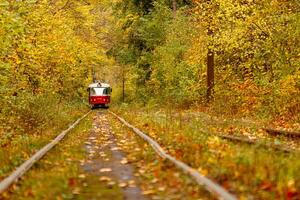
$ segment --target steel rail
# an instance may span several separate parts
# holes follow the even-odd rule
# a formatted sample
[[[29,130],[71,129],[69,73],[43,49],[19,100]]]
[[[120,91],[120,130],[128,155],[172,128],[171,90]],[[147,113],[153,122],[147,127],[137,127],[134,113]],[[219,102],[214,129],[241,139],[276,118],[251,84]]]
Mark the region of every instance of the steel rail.
[[[63,131],[53,140],[37,152],[30,158],[21,165],[12,173],[10,175],[0,182],[0,194],[4,192],[5,190],[9,188],[10,185],[18,181],[18,179],[28,171],[34,164],[36,162],[39,160],[50,150],[65,137],[65,135],[77,125],[78,125],[80,121],[84,119],[91,111],[90,111],[80,118],[76,120],[73,124],[69,126],[69,128]]]
[[[293,148],[291,147],[287,144],[275,144],[271,142],[267,142],[263,140],[260,138],[251,139],[247,137],[243,136],[233,135],[228,135],[223,133],[211,132],[206,128],[199,128],[199,131],[209,135],[210,136],[215,136],[225,140],[227,140],[231,142],[242,143],[250,145],[256,145],[259,147],[264,147],[285,153],[300,153],[300,149],[298,148]],[[259,128],[267,132],[271,137],[266,138],[268,139],[272,139],[274,135],[275,136],[277,135],[281,135],[287,138],[299,139],[300,137],[300,132],[295,131],[291,131],[279,130],[268,128]],[[200,114],[192,113],[188,115],[199,116],[199,115]],[[212,118],[212,116],[209,117]]]
[[[220,134],[216,134],[214,135],[223,139],[228,140],[232,142],[238,142],[247,144],[252,145],[257,145],[263,147],[271,148],[275,150],[280,151],[284,153],[299,153],[299,150],[295,149],[293,149],[285,145],[274,145],[271,143],[262,143],[264,142],[257,140],[259,139],[251,139],[244,137],[236,136],[224,135]]]
[[[221,133],[217,133],[215,132],[211,133],[208,129],[208,128],[205,129],[201,128],[200,131],[204,133],[209,133],[210,136],[213,135],[232,142],[238,142],[247,144],[252,145],[257,145],[262,147],[266,147],[277,151],[281,151],[285,153],[300,153],[299,149],[289,147],[288,145],[280,144],[274,144],[270,142],[265,142],[259,138],[255,139],[251,139],[246,137],[234,135],[228,135]],[[294,138],[294,139],[298,137],[299,140],[300,136],[300,132],[294,131],[289,131],[279,130],[268,128],[259,128],[266,132],[270,135],[280,135],[284,136],[288,138]],[[195,113],[191,113],[195,116],[199,116],[201,115]],[[208,115],[211,119],[213,117],[209,115]],[[216,121],[219,123],[219,120]],[[235,120],[238,121],[240,120]]]
[[[146,141],[148,142],[158,155],[164,159],[167,159],[173,163],[177,167],[183,170],[185,173],[190,175],[199,185],[203,186],[210,192],[214,195],[218,197],[218,199],[231,200],[237,200],[237,198],[233,195],[228,192],[228,191],[218,184],[214,182],[205,176],[201,174],[196,170],[192,168],[186,164],[178,160],[165,152],[159,144],[150,137],[135,127],[130,124],[122,118],[120,117],[116,114],[110,111],[107,111],[110,113],[114,116],[120,121],[135,132],[138,135]]]
[[[263,130],[268,133],[268,134],[278,136],[276,135],[283,136],[293,138],[298,138],[299,140],[300,136],[300,132],[298,131],[289,131],[277,129],[267,128],[262,128],[262,130]]]

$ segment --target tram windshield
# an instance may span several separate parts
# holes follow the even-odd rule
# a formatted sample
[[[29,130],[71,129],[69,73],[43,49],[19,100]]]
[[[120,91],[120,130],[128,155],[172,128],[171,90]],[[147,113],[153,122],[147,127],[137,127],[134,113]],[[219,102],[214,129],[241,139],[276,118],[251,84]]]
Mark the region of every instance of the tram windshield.
[[[96,87],[92,88],[91,87],[90,94],[92,96],[97,96],[106,95],[110,94],[110,90],[109,88],[99,87],[98,88]]]

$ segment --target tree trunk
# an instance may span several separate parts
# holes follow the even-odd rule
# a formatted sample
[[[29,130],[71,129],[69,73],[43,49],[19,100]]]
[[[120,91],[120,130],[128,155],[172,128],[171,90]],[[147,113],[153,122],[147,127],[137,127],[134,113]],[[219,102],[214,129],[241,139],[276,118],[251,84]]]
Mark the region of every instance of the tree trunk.
[[[122,101],[125,102],[125,71],[123,66],[122,75]]]
[[[92,69],[92,73],[93,83],[95,83],[97,79],[96,78],[95,67],[93,65]]]
[[[173,14],[174,19],[176,16],[177,8],[177,4],[176,0],[172,0]]]
[[[212,48],[210,44],[208,47],[207,60],[207,101],[210,102],[213,98],[214,79],[214,55],[213,46]],[[212,30],[209,29],[208,34],[210,37],[213,33]]]

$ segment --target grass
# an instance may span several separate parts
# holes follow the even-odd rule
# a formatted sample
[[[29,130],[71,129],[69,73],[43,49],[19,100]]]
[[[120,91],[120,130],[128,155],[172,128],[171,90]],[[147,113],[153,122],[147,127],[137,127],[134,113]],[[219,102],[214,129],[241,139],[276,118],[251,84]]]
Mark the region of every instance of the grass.
[[[67,134],[66,138],[56,146],[41,160],[35,164],[33,168],[24,176],[23,180],[17,184],[8,192],[4,194],[4,197],[8,199],[112,199],[122,199],[121,189],[116,186],[109,188],[103,183],[99,181],[99,177],[84,172],[80,165],[86,158],[86,153],[83,147],[85,141],[89,134],[92,124],[92,116],[89,117],[81,122],[77,127]]]
[[[124,109],[119,107],[119,109],[114,109],[123,117],[134,125],[147,133],[161,144],[169,153],[190,165],[236,194],[241,198],[270,199],[287,199],[285,198],[295,199],[299,197],[300,185],[300,155],[296,153],[287,154],[269,149],[261,148],[260,146],[229,142],[212,135],[208,132],[204,132],[206,124],[194,118],[184,121],[180,121],[161,109],[145,109],[128,107]]]
[[[38,118],[42,115],[45,120],[40,124],[35,126],[30,129],[23,124],[16,122],[15,127],[20,127],[24,126],[22,131],[13,130],[15,132],[10,134],[8,133],[0,134],[0,180],[7,176],[10,173],[18,166],[26,160],[38,150],[48,143],[52,139],[59,134],[62,130],[67,129],[68,125],[72,123],[81,116],[89,110],[85,105],[78,101],[64,102],[63,101],[61,105],[53,104],[57,101],[50,100],[45,101],[52,105],[44,109],[46,110],[38,108],[39,111],[35,111],[35,117]],[[29,110],[23,114],[32,117],[32,112],[30,115],[30,107],[28,107]],[[19,118],[24,118],[27,116],[18,117],[14,116],[15,119],[22,120]],[[32,111],[36,108],[31,108]],[[41,104],[39,107],[43,107]]]

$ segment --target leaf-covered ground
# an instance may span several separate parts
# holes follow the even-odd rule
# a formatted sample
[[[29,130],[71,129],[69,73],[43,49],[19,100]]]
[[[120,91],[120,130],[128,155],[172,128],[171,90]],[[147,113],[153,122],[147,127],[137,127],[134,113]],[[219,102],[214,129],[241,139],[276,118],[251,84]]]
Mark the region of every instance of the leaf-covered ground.
[[[215,199],[210,194],[170,163],[159,158],[149,145],[122,124],[105,110],[95,110],[92,115],[84,121],[40,161],[21,180],[0,197],[7,199],[47,199],[51,196],[57,199],[121,199],[125,198],[138,199]],[[141,108],[137,109],[131,108],[114,107],[113,110],[153,138],[170,154],[194,168],[204,175],[212,179],[237,196],[241,199],[298,199],[300,186],[299,174],[300,162],[300,156],[298,152],[288,153],[260,144],[248,144],[221,139],[216,133],[233,126],[237,132],[232,133],[224,131],[224,134],[231,134],[242,135],[246,128],[250,127],[252,136],[262,137],[258,131],[260,123],[253,123],[236,120],[229,122],[212,117],[203,113],[183,112],[158,109],[147,110]],[[281,138],[272,138],[285,143]],[[220,128],[215,130],[215,126]],[[299,149],[296,144],[295,149]]]
[[[277,143],[289,145],[299,151],[298,141],[287,141],[280,137],[271,137],[259,131],[260,123],[254,123],[242,120],[220,121],[213,117],[208,118],[206,114],[200,112],[196,117],[193,112],[189,112],[182,113],[176,109],[172,111],[154,108],[150,109],[136,109],[132,107],[128,108],[115,110],[126,119],[156,140],[172,155],[185,162],[217,182],[241,198],[248,199],[296,199],[300,198],[300,170],[300,155],[298,151],[287,153],[275,149],[271,146],[267,147],[265,144],[269,142],[274,145]],[[260,142],[251,145],[241,142],[234,142],[222,139],[215,134],[221,132],[224,134],[244,136],[246,131],[252,137],[259,138]],[[232,132],[224,131],[229,127],[234,127]]]
[[[63,141],[56,146],[43,158],[35,164],[33,168],[17,183],[12,186],[9,191],[1,194],[1,199],[112,199],[183,199],[198,199],[200,196],[203,199],[211,199],[209,194],[200,188],[189,178],[183,174],[171,164],[160,159],[146,143],[135,135],[104,110],[96,110],[93,114],[78,125],[78,127],[69,133]]]
[[[166,199],[170,200],[181,199],[215,199],[209,193],[199,186],[189,177],[184,174],[170,162],[162,160],[153,150],[151,146],[121,123],[111,116],[109,118],[111,121],[117,137],[120,141],[119,145],[122,150],[127,153],[127,159],[129,163],[135,166],[136,170],[135,176],[140,180],[141,186],[143,193],[153,199]]]

